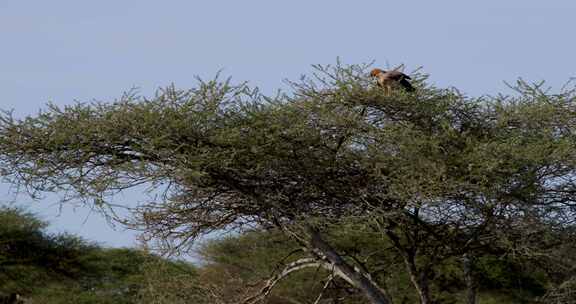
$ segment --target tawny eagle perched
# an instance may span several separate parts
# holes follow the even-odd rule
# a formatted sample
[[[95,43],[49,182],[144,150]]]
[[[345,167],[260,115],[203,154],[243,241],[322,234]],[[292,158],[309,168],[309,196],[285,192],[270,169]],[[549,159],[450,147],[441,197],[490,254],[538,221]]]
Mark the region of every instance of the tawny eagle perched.
[[[415,91],[415,89],[408,80],[412,79],[407,75],[397,70],[386,71],[376,68],[370,72],[370,76],[376,78],[378,86],[383,87],[387,95],[391,93],[392,87],[399,85],[409,92]]]

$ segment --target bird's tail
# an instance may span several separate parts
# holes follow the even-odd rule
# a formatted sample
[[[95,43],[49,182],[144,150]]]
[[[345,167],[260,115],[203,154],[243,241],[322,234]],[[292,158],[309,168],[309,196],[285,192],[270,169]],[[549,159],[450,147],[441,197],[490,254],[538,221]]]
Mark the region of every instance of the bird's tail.
[[[404,79],[401,79],[400,81],[400,85],[408,92],[414,92],[415,90],[415,89],[408,80]]]

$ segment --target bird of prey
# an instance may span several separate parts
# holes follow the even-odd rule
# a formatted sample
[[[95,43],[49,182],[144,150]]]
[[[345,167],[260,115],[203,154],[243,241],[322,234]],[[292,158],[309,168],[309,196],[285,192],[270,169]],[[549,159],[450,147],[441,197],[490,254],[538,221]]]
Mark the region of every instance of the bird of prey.
[[[376,78],[378,86],[382,87],[385,91],[387,96],[389,95],[393,87],[398,86],[398,85],[404,88],[406,91],[411,92],[415,91],[415,89],[408,80],[412,79],[407,75],[401,72],[396,69],[389,71],[385,71],[378,68],[374,68],[370,73],[370,77]]]

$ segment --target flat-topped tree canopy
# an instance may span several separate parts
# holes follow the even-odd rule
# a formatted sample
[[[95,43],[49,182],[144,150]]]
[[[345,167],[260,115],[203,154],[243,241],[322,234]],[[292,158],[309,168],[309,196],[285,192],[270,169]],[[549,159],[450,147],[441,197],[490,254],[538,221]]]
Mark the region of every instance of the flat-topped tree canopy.
[[[415,92],[396,90],[390,94],[374,84],[368,73],[370,65],[337,66],[315,66],[316,74],[291,83],[293,92],[268,98],[246,84],[233,85],[230,80],[198,81],[197,88],[182,90],[169,86],[148,99],[129,92],[114,102],[78,103],[61,108],[52,105],[38,114],[18,120],[7,111],[0,118],[0,172],[7,180],[24,187],[31,193],[52,192],[66,193],[64,199],[77,199],[104,204],[107,196],[131,187],[144,184],[162,193],[156,201],[136,207],[132,223],[152,236],[186,242],[209,232],[251,224],[286,227],[306,220],[333,223],[348,219],[377,223],[387,234],[399,229],[411,230],[404,238],[388,234],[401,251],[426,245],[449,256],[483,246],[481,235],[504,228],[515,233],[542,223],[566,227],[575,210],[576,95],[572,89],[554,95],[542,90],[542,85],[517,84],[518,95],[471,98],[454,89],[440,89],[426,83],[427,75],[411,73]],[[451,242],[451,246],[431,246],[430,242]]]
[[[294,94],[267,98],[245,84],[234,85],[228,80],[199,81],[197,88],[182,91],[168,86],[149,99],[128,93],[112,103],[79,103],[61,108],[51,105],[37,115],[18,120],[6,112],[0,120],[0,158],[3,176],[31,191],[64,191],[76,198],[103,199],[108,194],[143,183],[167,186],[169,196],[140,210],[146,222],[167,225],[179,223],[198,231],[218,229],[239,221],[289,221],[308,216],[331,217],[368,215],[373,210],[397,208],[413,202],[445,204],[459,200],[492,199],[520,200],[571,199],[569,190],[557,191],[573,185],[570,177],[574,169],[573,94],[547,95],[543,92],[526,90],[517,98],[469,98],[452,89],[440,89],[424,84],[422,75],[415,75],[418,91],[414,93],[396,92],[395,96],[385,96],[369,79],[366,66],[337,67],[333,68],[317,66],[318,74],[294,84]]]

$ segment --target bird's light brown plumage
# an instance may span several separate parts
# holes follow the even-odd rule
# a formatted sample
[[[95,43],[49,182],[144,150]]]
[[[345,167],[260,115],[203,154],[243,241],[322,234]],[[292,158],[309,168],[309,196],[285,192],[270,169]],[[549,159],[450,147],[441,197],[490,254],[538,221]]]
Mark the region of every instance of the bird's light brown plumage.
[[[415,90],[409,81],[411,78],[407,75],[397,70],[387,71],[378,68],[374,68],[370,73],[370,76],[376,78],[377,84],[385,90],[387,96],[390,94],[393,87],[398,85],[404,88],[406,91],[411,92]]]

